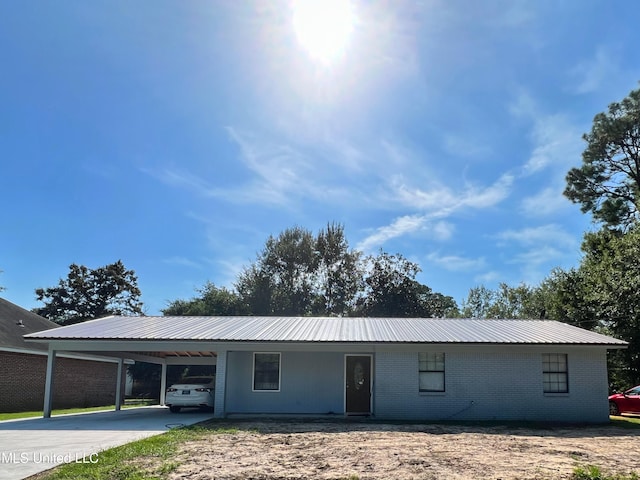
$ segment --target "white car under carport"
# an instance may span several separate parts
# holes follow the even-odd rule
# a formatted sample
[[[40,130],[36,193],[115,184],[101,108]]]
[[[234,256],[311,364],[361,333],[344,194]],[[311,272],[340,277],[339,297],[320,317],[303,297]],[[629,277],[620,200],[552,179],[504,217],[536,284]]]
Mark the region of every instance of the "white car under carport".
[[[168,406],[172,413],[177,413],[183,408],[199,408],[212,410],[214,406],[215,376],[195,376],[191,377],[185,377],[178,383],[172,385],[166,390],[165,405]]]

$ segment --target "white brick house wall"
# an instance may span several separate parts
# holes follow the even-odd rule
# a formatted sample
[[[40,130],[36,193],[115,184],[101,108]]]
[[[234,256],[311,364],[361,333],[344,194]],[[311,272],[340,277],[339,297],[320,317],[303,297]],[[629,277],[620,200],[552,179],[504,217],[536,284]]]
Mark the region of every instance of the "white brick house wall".
[[[375,353],[374,384],[374,413],[377,417],[393,419],[457,420],[516,420],[582,422],[608,422],[606,348],[583,347],[483,346],[434,346],[412,347],[410,351],[397,349],[379,350]],[[445,392],[419,392],[418,379],[418,351],[445,352]],[[569,393],[549,394],[543,392],[542,357],[543,353],[566,353],[568,357],[568,373]]]

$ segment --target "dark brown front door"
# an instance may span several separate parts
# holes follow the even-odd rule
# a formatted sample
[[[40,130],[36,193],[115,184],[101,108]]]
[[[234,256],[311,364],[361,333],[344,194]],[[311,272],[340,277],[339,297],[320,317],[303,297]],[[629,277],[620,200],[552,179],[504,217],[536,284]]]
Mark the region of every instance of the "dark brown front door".
[[[357,414],[371,414],[371,357],[367,356],[347,355],[345,360],[346,394],[346,413]]]

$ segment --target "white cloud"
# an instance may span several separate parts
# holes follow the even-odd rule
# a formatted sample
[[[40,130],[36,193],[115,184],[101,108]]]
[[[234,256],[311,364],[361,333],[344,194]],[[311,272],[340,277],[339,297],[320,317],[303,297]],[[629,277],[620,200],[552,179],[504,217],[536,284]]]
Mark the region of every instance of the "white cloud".
[[[157,169],[149,169],[143,168],[141,171],[155,178],[168,185],[183,188],[202,196],[210,196],[212,191],[211,186],[206,183],[203,179],[184,171],[180,170],[167,168]]]
[[[336,143],[320,145],[313,153],[304,154],[298,149],[286,143],[266,139],[228,126],[227,131],[233,142],[237,144],[240,150],[239,160],[248,172],[236,183],[227,183],[224,178],[201,176],[180,168],[167,167],[159,169],[142,169],[143,172],[154,177],[170,186],[182,188],[202,197],[219,198],[231,203],[272,205],[291,208],[298,204],[297,200],[308,198],[318,200],[324,203],[342,203],[353,197],[358,189],[344,180],[343,170],[362,170],[363,155],[357,148],[345,143]]]
[[[490,284],[499,280],[504,276],[496,271],[489,271],[482,274],[478,275],[474,277],[474,282],[481,284]]]
[[[169,265],[176,266],[186,267],[198,269],[202,269],[202,264],[193,260],[189,259],[185,257],[178,256],[174,256],[166,259],[163,259],[162,262]]]
[[[509,105],[509,111],[515,116],[531,123],[530,137],[532,142],[532,151],[522,170],[522,176],[527,176],[551,167],[558,171],[565,171],[572,165],[579,163],[582,149],[582,129],[572,123],[566,115],[558,113],[554,114],[544,113],[527,91],[522,90]]]
[[[240,131],[228,126],[227,131],[234,142],[240,147],[241,153],[240,159],[254,176],[250,184],[244,187],[229,189],[225,192],[232,194],[227,198],[233,198],[237,195],[245,200],[279,204],[287,203],[288,194],[297,193],[310,187],[307,179],[311,177],[313,169],[308,159],[299,152],[287,145],[274,143]]]
[[[486,264],[486,260],[482,257],[476,259],[453,255],[444,255],[442,256],[434,252],[427,256],[428,261],[446,270],[453,271],[471,271],[485,268]]]
[[[619,69],[610,50],[603,46],[599,46],[596,50],[593,57],[578,64],[570,70],[569,74],[576,79],[576,83],[571,87],[571,91],[576,94],[587,94],[598,90],[613,76],[618,74]]]
[[[395,219],[391,224],[379,228],[373,233],[357,244],[356,249],[364,251],[372,251],[373,249],[382,245],[391,239],[418,232],[421,232],[423,235],[438,241],[444,241],[448,239],[453,235],[454,229],[453,225],[443,221],[431,222],[428,216],[420,215],[407,215]]]
[[[514,242],[523,246],[532,246],[534,247],[546,245],[552,245],[561,246],[567,248],[574,248],[577,244],[575,237],[563,230],[562,227],[556,224],[542,225],[544,226],[526,228],[519,230],[507,230],[496,235],[496,238],[502,242]]]
[[[388,198],[389,202],[424,212],[420,214],[407,215],[396,218],[391,224],[380,227],[372,234],[359,243],[359,249],[368,250],[383,245],[388,240],[421,230],[425,230],[431,221],[437,218],[445,218],[463,209],[482,209],[492,207],[508,197],[514,178],[511,174],[504,174],[495,182],[487,187],[480,187],[468,183],[460,190],[456,191],[434,180],[429,190],[408,186],[400,175],[391,179],[391,193]],[[451,224],[442,221],[432,225],[432,235],[434,239],[443,240],[449,239],[454,229]]]
[[[570,203],[568,199],[564,197],[561,188],[550,187],[546,187],[536,194],[528,197],[524,198],[521,204],[521,210],[525,215],[533,217],[549,216],[557,213],[570,207]]]
[[[444,185],[434,181],[428,189],[424,189],[407,186],[402,178],[397,176],[391,181],[395,200],[405,206],[429,212],[433,216],[439,217],[449,215],[454,212],[465,207],[474,209],[491,207],[508,197],[514,178],[511,174],[504,174],[498,180],[488,187],[479,187],[469,183],[460,190],[456,191]]]
[[[535,248],[523,252],[516,255],[511,259],[511,263],[518,263],[526,265],[530,269],[535,266],[544,265],[550,262],[565,258],[566,253],[555,247],[547,244],[548,245],[540,245]]]
[[[451,238],[454,232],[455,228],[453,224],[443,221],[439,221],[432,225],[431,230],[431,234],[436,240],[443,241],[447,240]]]
[[[473,208],[485,208],[493,206],[501,202],[509,196],[514,179],[514,176],[510,174],[504,174],[494,183],[486,188],[479,188],[473,187],[467,188],[463,196],[461,206],[465,206]]]
[[[512,101],[508,105],[508,111],[515,117],[527,119],[534,119],[540,115],[540,113],[537,104],[529,92],[524,89],[520,89],[520,90]]]
[[[576,251],[578,247],[578,241],[574,236],[568,233],[560,226],[556,224],[548,224],[537,227],[526,228],[519,230],[507,230],[497,235],[498,245],[505,248],[515,247],[515,253],[510,254],[507,263],[520,265],[518,276],[519,280],[531,284],[537,283],[554,267],[559,265]]]
[[[374,248],[383,244],[391,239],[418,231],[424,229],[428,221],[427,217],[422,215],[408,215],[397,218],[389,225],[379,228],[372,234],[359,243],[356,247],[357,250],[370,251]]]
[[[532,174],[550,166],[558,166],[565,169],[570,165],[579,163],[582,144],[580,131],[562,114],[538,116],[534,118],[534,124],[531,136],[534,143],[534,149],[524,167],[525,174]]]

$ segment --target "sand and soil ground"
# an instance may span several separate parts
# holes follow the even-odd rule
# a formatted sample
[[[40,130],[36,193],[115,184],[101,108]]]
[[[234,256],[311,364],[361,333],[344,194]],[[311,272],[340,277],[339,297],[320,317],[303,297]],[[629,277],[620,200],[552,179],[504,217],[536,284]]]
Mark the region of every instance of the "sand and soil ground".
[[[173,460],[181,464],[169,477],[173,479],[259,479],[264,480],[291,479],[569,479],[577,466],[598,465],[606,474],[640,474],[640,429],[627,429],[609,426],[534,428],[499,426],[385,424],[365,422],[286,422],[254,421],[225,425],[239,428],[232,433],[206,435],[204,439],[183,443]]]

